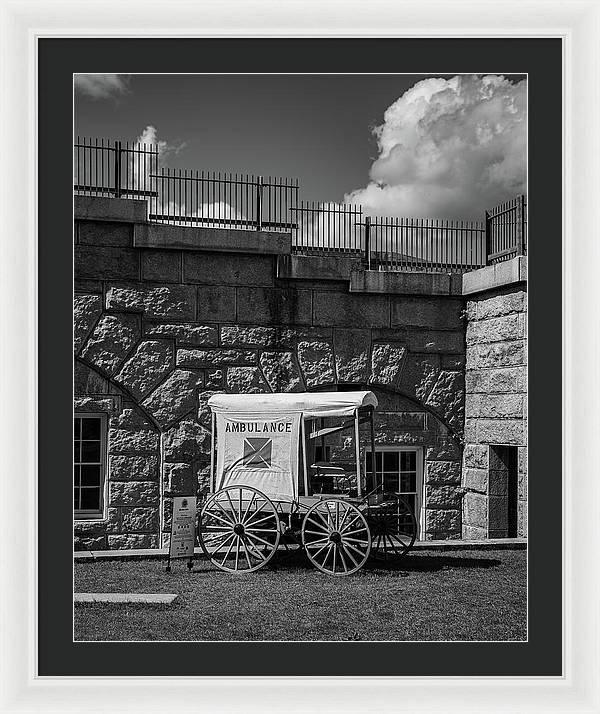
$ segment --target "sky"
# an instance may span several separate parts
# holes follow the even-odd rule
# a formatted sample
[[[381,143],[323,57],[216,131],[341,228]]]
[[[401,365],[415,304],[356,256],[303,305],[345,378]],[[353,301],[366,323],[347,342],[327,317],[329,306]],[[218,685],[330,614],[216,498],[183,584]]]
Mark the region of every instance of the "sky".
[[[76,136],[160,142],[162,164],[168,167],[299,178],[301,200],[362,203],[367,214],[414,217],[482,219],[484,210],[526,191],[526,80],[523,76],[479,75],[461,76],[391,75],[75,75],[74,124]]]

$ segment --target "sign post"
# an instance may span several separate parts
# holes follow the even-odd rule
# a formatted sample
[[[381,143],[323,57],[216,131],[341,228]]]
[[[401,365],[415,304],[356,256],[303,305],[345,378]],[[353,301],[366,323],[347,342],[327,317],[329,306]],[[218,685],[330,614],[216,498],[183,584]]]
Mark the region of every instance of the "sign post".
[[[196,497],[186,496],[188,497],[173,497],[173,510],[171,522],[171,533],[168,557],[168,561],[166,571],[170,573],[171,567],[171,559],[178,558],[189,558],[187,566],[190,571],[192,567],[195,542]]]

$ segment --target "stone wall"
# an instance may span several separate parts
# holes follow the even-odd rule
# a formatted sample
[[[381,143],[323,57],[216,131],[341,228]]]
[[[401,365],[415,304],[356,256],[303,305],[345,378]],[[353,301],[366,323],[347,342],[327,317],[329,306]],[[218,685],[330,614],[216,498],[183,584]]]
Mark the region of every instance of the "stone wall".
[[[208,397],[215,392],[303,391],[350,385],[377,389],[382,399],[376,422],[377,443],[412,443],[424,448],[426,511],[423,538],[457,538],[461,534],[460,471],[464,417],[465,324],[462,298],[448,276],[436,276],[429,293],[427,280],[403,281],[400,293],[363,286],[379,282],[365,279],[355,293],[350,290],[357,266],[343,275],[335,259],[294,259],[292,269],[289,255],[283,255],[280,240],[270,253],[268,237],[258,242],[257,254],[225,248],[222,252],[194,245],[185,229],[177,228],[177,242],[172,240],[171,226],[152,226],[153,247],[140,247],[135,239],[139,224],[116,220],[94,220],[89,198],[86,219],[76,221],[75,246],[74,348],[76,361],[76,408],[109,413],[108,519],[76,523],[77,547],[147,547],[166,543],[173,495],[205,490],[208,482],[210,450]]]
[[[527,295],[524,283],[490,291],[481,292],[470,297],[466,305],[468,320],[466,335],[466,367],[465,438],[463,484],[466,490],[463,513],[463,538],[473,539],[488,538],[490,494],[489,470],[495,467],[490,461],[490,445],[505,445],[517,447],[518,461],[518,508],[517,535],[524,538],[527,533],[526,511],[527,495]]]

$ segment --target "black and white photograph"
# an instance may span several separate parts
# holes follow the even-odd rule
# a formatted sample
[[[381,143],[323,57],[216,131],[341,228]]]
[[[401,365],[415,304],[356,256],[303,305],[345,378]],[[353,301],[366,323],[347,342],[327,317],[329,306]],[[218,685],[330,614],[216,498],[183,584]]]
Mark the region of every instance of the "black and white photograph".
[[[1,310],[2,564],[0,712],[201,712],[222,714],[412,712],[599,714],[600,481],[595,456],[600,420],[598,299],[600,154],[600,0],[477,3],[440,0],[155,2],[0,0]]]
[[[73,74],[74,361],[73,370],[73,641],[336,642],[528,642],[528,399],[528,76],[474,66],[470,74],[243,74],[138,74]]]

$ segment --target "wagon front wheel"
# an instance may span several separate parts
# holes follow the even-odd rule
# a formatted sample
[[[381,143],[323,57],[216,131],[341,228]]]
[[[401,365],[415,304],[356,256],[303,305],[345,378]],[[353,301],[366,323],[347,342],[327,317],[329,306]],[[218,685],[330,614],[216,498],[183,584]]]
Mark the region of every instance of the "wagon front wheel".
[[[316,503],[307,513],[302,524],[302,541],[308,557],[315,567],[323,572],[336,576],[350,575],[363,567],[369,555],[371,546],[371,538],[368,525],[360,510],[350,503],[337,499],[327,499]]]
[[[279,517],[275,507],[268,497],[256,489],[246,486],[228,486],[211,495],[202,509],[199,526],[199,540],[204,553],[217,568],[229,572],[252,572],[266,565],[276,553],[280,537]]]

